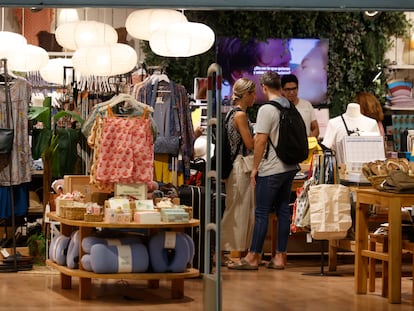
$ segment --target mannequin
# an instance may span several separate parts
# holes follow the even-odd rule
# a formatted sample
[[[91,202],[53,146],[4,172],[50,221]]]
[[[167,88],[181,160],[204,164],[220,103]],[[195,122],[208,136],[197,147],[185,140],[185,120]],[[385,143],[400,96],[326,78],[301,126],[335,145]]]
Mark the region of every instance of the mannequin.
[[[377,124],[376,120],[362,115],[360,109],[360,105],[356,103],[349,103],[347,107],[346,112],[343,114],[344,121],[342,119],[341,116],[336,117],[329,120],[327,126],[324,138],[322,144],[328,148],[336,150],[336,146],[346,135],[347,137],[347,132],[344,123],[345,122],[349,130],[363,135],[362,133],[366,132],[373,133],[378,133],[380,136],[380,131]]]
[[[349,117],[355,118],[357,117],[361,117],[362,115],[360,111],[360,105],[356,103],[349,103],[347,107],[346,112],[343,114]]]

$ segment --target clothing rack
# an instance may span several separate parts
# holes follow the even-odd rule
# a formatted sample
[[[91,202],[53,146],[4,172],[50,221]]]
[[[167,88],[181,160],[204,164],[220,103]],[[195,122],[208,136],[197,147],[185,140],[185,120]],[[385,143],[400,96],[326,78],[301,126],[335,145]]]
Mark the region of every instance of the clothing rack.
[[[18,256],[16,249],[16,225],[15,214],[14,193],[13,186],[11,181],[12,175],[12,164],[11,157],[9,154],[10,183],[10,199],[11,211],[12,233],[12,243],[13,255],[9,256],[3,260],[3,264],[0,264],[0,272],[14,272],[33,269],[31,263],[28,264],[23,262],[23,258]],[[3,70],[4,84],[6,104],[8,109],[12,109],[11,97],[10,90],[10,76],[8,72],[7,65],[7,59],[3,58],[1,61],[1,67]],[[10,115],[5,116],[10,119],[8,121],[14,129],[13,116],[13,110],[10,111]],[[8,260],[10,256],[12,260]]]

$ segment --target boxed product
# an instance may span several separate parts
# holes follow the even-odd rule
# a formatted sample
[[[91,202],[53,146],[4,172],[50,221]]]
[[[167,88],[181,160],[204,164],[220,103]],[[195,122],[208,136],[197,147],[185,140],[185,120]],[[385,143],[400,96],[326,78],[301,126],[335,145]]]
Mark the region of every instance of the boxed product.
[[[131,223],[131,215],[133,215],[130,203],[128,199],[120,198],[112,198],[105,201],[104,216],[105,221],[111,223]]]
[[[189,215],[184,209],[180,208],[162,208],[161,211],[161,221],[166,222],[189,222]]]
[[[135,211],[134,216],[134,221],[135,223],[148,224],[157,224],[161,222],[161,215],[159,212],[155,211]]]

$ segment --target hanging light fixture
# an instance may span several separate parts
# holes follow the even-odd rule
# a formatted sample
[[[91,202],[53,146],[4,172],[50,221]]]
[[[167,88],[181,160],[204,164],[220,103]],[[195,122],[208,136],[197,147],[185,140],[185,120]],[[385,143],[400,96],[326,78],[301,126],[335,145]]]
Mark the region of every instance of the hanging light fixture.
[[[14,52],[16,50],[22,49],[21,48],[21,46],[25,46],[27,43],[27,41],[24,36],[21,35],[13,32],[4,31],[0,31],[0,58],[4,58],[8,59]]]
[[[141,10],[137,10],[131,13],[127,18],[125,25],[128,33],[133,37],[137,39],[146,40],[150,40],[152,32],[153,32],[157,29],[163,25],[175,23],[180,23],[187,22],[187,19],[184,14],[175,10],[163,9],[143,9]]]
[[[54,58],[56,59],[51,59],[49,60],[47,65],[41,69],[40,70],[40,74],[43,80],[47,82],[52,83],[59,85],[64,85],[65,81],[64,80],[64,73],[65,67],[73,67],[72,60],[68,58]]]
[[[95,21],[80,21],[78,22],[71,22],[62,24],[56,28],[55,34],[57,42],[63,47],[69,50],[77,50],[78,48],[94,46],[104,44],[110,44],[118,42],[118,36],[116,30],[111,26],[107,24]]]
[[[188,57],[204,53],[211,48],[215,40],[215,35],[212,29],[206,25],[201,23],[187,22],[185,23],[178,23],[162,26],[153,32],[150,39],[149,44],[153,52],[161,56],[170,57]]]
[[[133,48],[125,44],[116,43],[112,44],[109,44],[80,48],[76,50],[72,58],[73,65],[76,71],[84,75],[110,76],[127,73],[133,69],[137,63],[137,56],[136,52]]]
[[[14,50],[12,54],[9,55],[9,68],[14,71],[29,72],[34,71],[38,71],[42,68],[46,66],[49,60],[48,54],[46,50],[40,47],[28,44],[20,46]]]
[[[73,22],[77,22],[79,21],[79,17],[77,9],[72,9],[66,8],[60,10],[57,19],[57,26],[59,26],[66,23]]]

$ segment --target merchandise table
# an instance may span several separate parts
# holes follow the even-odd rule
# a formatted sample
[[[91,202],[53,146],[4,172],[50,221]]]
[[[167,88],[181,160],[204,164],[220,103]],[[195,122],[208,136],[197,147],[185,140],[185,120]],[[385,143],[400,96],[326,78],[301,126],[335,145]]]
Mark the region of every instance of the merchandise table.
[[[189,278],[198,277],[200,273],[198,269],[188,268],[184,273],[126,273],[104,274],[99,274],[83,270],[79,261],[79,269],[71,269],[65,266],[61,266],[50,260],[46,260],[46,264],[54,268],[60,272],[61,284],[61,289],[71,289],[72,285],[72,276],[79,277],[79,299],[88,299],[92,298],[92,278],[109,279],[123,279],[148,280],[148,287],[153,288],[159,288],[159,279],[164,279],[171,280],[171,288],[172,298],[179,299],[184,297],[184,279]],[[52,212],[47,214],[51,220],[60,222],[60,231],[68,237],[75,228],[79,228],[80,241],[85,237],[90,235],[93,228],[146,229],[150,229],[150,231],[155,232],[161,229],[173,229],[176,231],[183,231],[184,228],[191,227],[195,227],[199,226],[199,219],[192,219],[188,222],[182,223],[164,223],[151,224],[127,223],[88,222],[81,220],[73,220],[67,219],[57,216],[55,212]],[[80,242],[79,258],[84,254]]]
[[[372,188],[370,189],[356,189],[356,238],[355,261],[355,294],[367,294],[368,262],[369,258],[373,258],[384,261],[388,261],[388,303],[401,303],[401,276],[402,254],[402,242],[401,209],[402,206],[409,206],[414,204],[414,194],[404,194],[384,192]],[[384,206],[388,206],[388,221],[389,225],[388,232],[388,253],[383,253],[369,250],[368,231],[369,206],[373,204]]]

